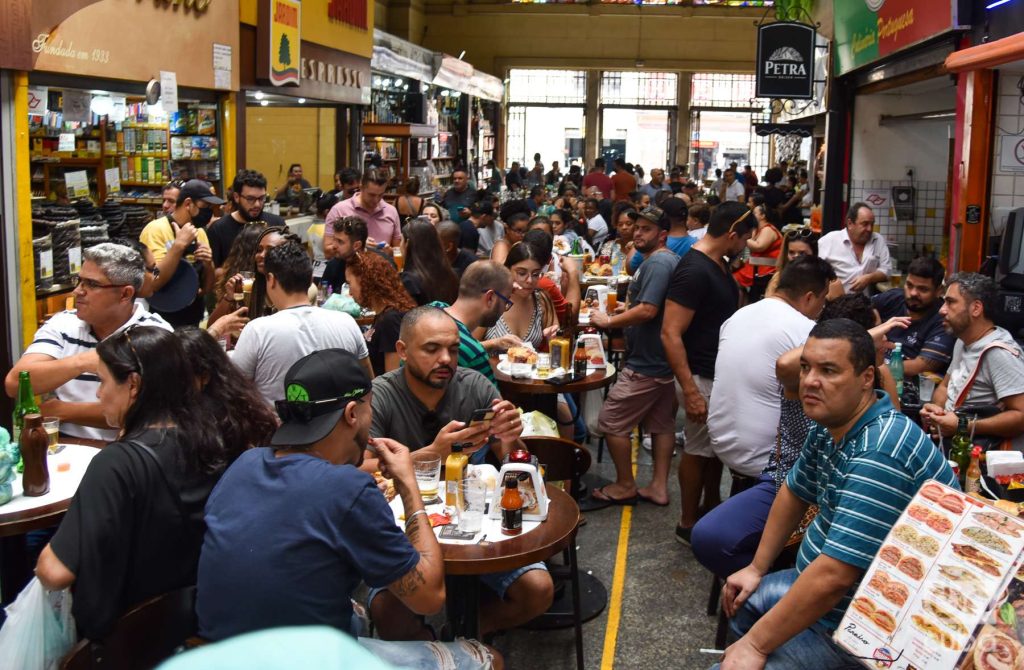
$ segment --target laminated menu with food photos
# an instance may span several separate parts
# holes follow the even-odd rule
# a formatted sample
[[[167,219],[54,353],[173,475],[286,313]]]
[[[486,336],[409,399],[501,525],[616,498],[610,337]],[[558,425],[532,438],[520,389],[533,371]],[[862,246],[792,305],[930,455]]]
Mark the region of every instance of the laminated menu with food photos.
[[[926,482],[894,525],[866,573],[833,639],[869,668],[936,670],[1024,670],[1024,582],[1019,581],[1024,543],[1024,519],[1006,511],[933,481]]]

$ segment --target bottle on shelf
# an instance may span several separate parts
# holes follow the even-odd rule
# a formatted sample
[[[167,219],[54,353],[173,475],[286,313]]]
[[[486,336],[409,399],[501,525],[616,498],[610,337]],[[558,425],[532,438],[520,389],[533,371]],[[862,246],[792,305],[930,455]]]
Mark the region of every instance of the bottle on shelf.
[[[504,482],[504,490],[500,501],[501,511],[501,534],[513,536],[521,534],[522,530],[523,500],[518,488],[519,482],[517,476],[509,475]]]
[[[958,426],[956,432],[952,438],[951,448],[948,458],[957,464],[959,471],[958,476],[961,483],[963,485],[967,470],[970,464],[971,448],[971,438],[968,428],[968,417],[964,414],[958,417]]]
[[[902,398],[903,394],[904,380],[904,370],[902,348],[901,343],[896,343],[894,348],[891,353],[889,365],[890,371],[895,382],[896,387],[897,397]]]
[[[974,446],[971,450],[970,463],[967,469],[965,477],[964,488],[964,493],[979,493],[980,489],[981,471],[979,462],[982,450],[980,446]]]

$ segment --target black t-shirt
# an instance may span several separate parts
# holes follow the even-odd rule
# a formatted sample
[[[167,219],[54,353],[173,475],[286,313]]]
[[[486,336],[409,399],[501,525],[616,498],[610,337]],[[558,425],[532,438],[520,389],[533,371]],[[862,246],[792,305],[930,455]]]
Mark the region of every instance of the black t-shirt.
[[[471,220],[467,219],[458,222],[461,229],[460,242],[460,247],[476,254],[479,247],[479,231]]]
[[[423,284],[420,280],[419,276],[413,273],[404,270],[400,275],[403,285],[406,290],[416,303],[420,306],[427,304],[430,300],[425,291]]]
[[[709,257],[697,249],[691,249],[679,262],[672,276],[666,298],[694,311],[693,319],[682,338],[686,350],[688,363],[692,373],[710,379],[714,377],[720,330],[723,323],[737,310],[739,293],[735,280]]]
[[[385,374],[385,353],[395,353],[402,319],[405,313],[394,309],[388,309],[376,317],[371,327],[364,334],[367,341],[367,347],[371,364],[376,375]]]
[[[229,254],[234,240],[246,223],[240,223],[229,214],[219,219],[209,226],[206,230],[212,253],[214,266],[221,267]],[[263,212],[260,219],[270,227],[285,226],[285,220],[281,217],[268,212]]]
[[[340,258],[335,258],[326,262],[323,274],[320,280],[321,283],[326,282],[333,288],[335,292],[340,292],[342,286],[345,282],[346,266],[346,262]]]
[[[189,474],[180,463],[182,450],[176,429],[146,430],[135,438],[152,449],[159,463],[139,445],[121,441],[106,446],[91,462],[63,520],[50,544],[58,559],[76,575],[72,611],[81,637],[97,640],[108,634],[116,620],[133,605],[157,595],[195,583],[199,554],[205,528],[203,517],[205,503],[220,475]]]
[[[459,249],[456,257],[451,264],[452,268],[459,277],[461,278],[464,272],[470,265],[478,260],[476,255],[464,249]]]

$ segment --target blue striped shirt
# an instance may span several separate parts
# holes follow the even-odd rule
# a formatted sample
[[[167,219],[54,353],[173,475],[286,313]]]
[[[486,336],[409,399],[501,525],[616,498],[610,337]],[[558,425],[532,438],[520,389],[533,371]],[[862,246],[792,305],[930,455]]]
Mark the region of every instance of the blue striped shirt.
[[[893,406],[887,396],[879,392],[879,398],[860,418],[837,445],[825,427],[814,423],[800,456],[785,481],[792,492],[807,503],[819,505],[819,513],[808,529],[799,550],[796,567],[800,573],[821,553],[865,571],[897,519],[924,482],[931,478],[958,489],[957,480],[943,455],[921,429]],[[837,627],[856,589],[855,584],[838,604],[819,621],[831,631]]]

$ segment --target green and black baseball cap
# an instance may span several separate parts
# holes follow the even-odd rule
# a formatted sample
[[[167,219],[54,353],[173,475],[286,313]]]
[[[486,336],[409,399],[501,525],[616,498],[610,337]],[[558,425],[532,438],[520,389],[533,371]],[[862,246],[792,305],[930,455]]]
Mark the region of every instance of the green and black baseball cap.
[[[341,418],[348,403],[363,398],[372,390],[372,382],[364,367],[353,353],[340,349],[325,349],[308,355],[294,363],[285,376],[285,399],[277,401],[275,405],[282,422],[270,441],[272,446],[299,446],[312,444],[326,437],[334,428]]]

